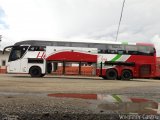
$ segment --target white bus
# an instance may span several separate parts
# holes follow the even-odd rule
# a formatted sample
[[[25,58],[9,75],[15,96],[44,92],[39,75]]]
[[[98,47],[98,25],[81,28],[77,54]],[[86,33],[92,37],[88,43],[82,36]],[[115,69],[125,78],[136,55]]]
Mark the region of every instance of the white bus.
[[[137,78],[144,77],[142,78],[149,77],[155,77],[157,73],[155,68],[156,62],[156,54],[155,49],[153,44],[141,43],[132,43],[108,42],[100,43],[78,42],[56,41],[45,41],[27,40],[29,41],[24,41],[16,43],[12,46],[7,46],[9,47],[4,48],[4,52],[7,48],[11,48],[11,51],[9,57],[7,69],[7,73],[27,73],[34,77],[41,77],[52,72],[54,68],[56,68],[58,62],[60,62],[62,66],[63,70],[62,71],[65,75],[65,68],[66,62],[75,62],[79,64],[79,74],[81,74],[81,64],[86,63],[94,65],[96,68],[95,72],[97,76],[103,77],[105,79],[128,79]],[[145,73],[144,71],[145,68]]]

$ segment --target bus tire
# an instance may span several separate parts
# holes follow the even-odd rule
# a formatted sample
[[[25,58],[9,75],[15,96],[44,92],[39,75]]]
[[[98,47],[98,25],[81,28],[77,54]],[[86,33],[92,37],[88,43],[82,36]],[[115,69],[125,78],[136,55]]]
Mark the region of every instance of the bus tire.
[[[123,70],[122,72],[121,79],[124,80],[128,80],[132,79],[133,75],[132,76],[132,71],[130,70]]]
[[[29,72],[32,78],[33,77],[42,77],[42,75],[41,68],[37,66],[34,66],[30,68]]]
[[[110,80],[114,80],[117,79],[117,75],[118,77],[117,72],[115,69],[108,69],[106,72],[106,78]]]

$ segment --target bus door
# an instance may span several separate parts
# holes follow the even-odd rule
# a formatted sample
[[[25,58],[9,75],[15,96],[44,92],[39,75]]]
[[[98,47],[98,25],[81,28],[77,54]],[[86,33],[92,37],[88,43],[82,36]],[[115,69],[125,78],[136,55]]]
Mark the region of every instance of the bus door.
[[[11,72],[15,73],[13,72],[20,72],[20,64],[21,66],[20,53],[21,53],[20,50],[13,48],[10,54],[10,57],[9,58],[7,70],[9,73]]]
[[[8,63],[7,72],[12,73],[22,72],[21,69],[21,65],[25,63],[20,62],[23,60],[21,59],[24,54],[26,51],[28,47],[26,46],[16,46],[12,48],[9,58]]]

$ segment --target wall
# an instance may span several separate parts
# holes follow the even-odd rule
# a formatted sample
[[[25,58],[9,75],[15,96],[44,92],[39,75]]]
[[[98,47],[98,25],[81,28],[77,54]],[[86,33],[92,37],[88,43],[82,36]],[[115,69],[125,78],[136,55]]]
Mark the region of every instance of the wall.
[[[9,52],[6,51],[3,55],[1,50],[0,52],[0,74],[3,74],[7,72],[7,67],[6,67],[8,60]]]

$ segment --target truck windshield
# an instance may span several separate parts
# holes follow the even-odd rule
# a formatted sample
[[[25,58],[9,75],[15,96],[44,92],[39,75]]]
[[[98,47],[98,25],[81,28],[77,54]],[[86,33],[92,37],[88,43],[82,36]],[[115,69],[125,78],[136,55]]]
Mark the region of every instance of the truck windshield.
[[[25,53],[28,48],[28,46],[14,46],[11,51],[9,58],[8,62],[9,61],[10,63],[10,61],[14,61],[19,59],[22,58],[22,57]]]

